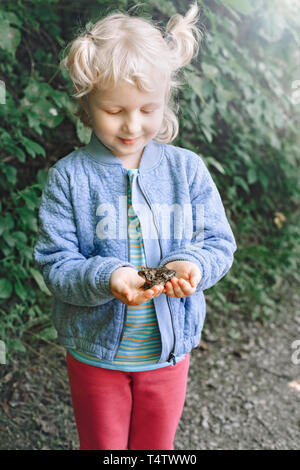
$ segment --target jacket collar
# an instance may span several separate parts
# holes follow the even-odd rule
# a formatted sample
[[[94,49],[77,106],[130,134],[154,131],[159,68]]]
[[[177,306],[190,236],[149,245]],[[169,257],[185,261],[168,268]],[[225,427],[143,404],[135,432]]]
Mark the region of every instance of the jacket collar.
[[[113,154],[100,140],[93,130],[90,141],[84,148],[92,157],[100,163],[111,165],[117,165],[122,166],[122,160],[118,157]],[[145,147],[141,158],[139,167],[140,173],[146,172],[158,164],[162,156],[162,145],[154,140],[152,140],[147,143]]]

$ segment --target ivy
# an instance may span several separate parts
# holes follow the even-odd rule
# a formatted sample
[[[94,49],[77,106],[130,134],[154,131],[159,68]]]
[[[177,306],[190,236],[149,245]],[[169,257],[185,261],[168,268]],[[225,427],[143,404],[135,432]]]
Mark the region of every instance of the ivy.
[[[283,284],[299,279],[299,227],[298,223],[299,187],[299,133],[300,103],[297,83],[300,79],[300,19],[298,2],[283,2],[279,0],[198,0],[201,11],[200,22],[204,36],[199,55],[186,69],[186,83],[178,94],[180,131],[173,144],[192,149],[204,160],[219,190],[238,245],[234,264],[224,279],[209,291],[212,307],[247,315],[254,320],[266,321],[271,318]],[[25,348],[21,343],[23,332],[40,324],[41,337],[56,337],[49,324],[52,297],[35,265],[32,254],[37,234],[40,199],[49,168],[60,158],[89,141],[91,132],[74,116],[75,102],[71,97],[71,82],[58,68],[63,48],[74,37],[77,28],[114,10],[125,11],[138,5],[138,13],[165,23],[173,13],[186,13],[187,5],[185,0],[140,2],[121,0],[112,4],[107,0],[80,1],[75,2],[52,0],[21,0],[14,2],[2,2],[0,9],[0,183],[2,197],[0,203],[0,339],[7,342],[8,350]]]

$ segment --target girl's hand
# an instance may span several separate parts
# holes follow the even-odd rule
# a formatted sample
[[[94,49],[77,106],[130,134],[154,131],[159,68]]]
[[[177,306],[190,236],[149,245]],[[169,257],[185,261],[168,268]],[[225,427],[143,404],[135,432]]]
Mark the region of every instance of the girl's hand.
[[[110,287],[114,296],[123,303],[127,305],[139,305],[144,303],[159,295],[163,292],[164,286],[162,285],[158,285],[154,286],[150,289],[145,290],[141,287],[145,282],[138,274],[136,269],[129,267],[122,267],[114,270],[110,278]]]
[[[198,285],[201,279],[201,273],[198,267],[193,263],[186,261],[174,261],[164,265],[169,269],[174,269],[176,272],[176,276],[166,283],[162,292],[171,297],[179,297],[177,298],[187,297],[191,295],[195,292]]]

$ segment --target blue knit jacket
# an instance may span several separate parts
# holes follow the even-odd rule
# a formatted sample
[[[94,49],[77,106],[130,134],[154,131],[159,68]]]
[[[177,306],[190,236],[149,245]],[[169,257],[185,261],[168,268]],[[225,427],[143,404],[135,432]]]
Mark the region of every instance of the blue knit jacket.
[[[54,296],[53,309],[53,318],[59,341],[65,346],[108,360],[113,360],[118,350],[125,320],[125,305],[113,296],[109,286],[110,277],[113,271],[122,266],[129,266],[136,269],[128,260],[127,213],[127,172],[120,159],[111,153],[93,132],[89,144],[72,152],[55,163],[49,170],[39,210],[39,229],[34,251],[34,258],[48,288]],[[139,168],[139,174],[135,177],[132,188],[132,206],[139,217],[148,267],[162,266],[174,260],[188,260],[199,267],[202,277],[195,293],[187,298],[173,298],[163,294],[154,299],[162,343],[162,352],[158,363],[168,361],[188,352],[199,344],[206,311],[203,291],[216,284],[230,269],[236,247],[234,236],[227,220],[219,193],[201,157],[189,150],[168,144],[161,144],[151,139],[144,149]]]

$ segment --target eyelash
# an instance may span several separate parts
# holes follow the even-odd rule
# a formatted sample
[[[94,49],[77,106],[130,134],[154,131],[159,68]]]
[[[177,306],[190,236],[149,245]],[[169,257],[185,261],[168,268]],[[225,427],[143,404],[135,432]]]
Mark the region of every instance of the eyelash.
[[[107,111],[106,112],[111,115],[116,115],[120,113],[122,111],[115,112],[115,113]],[[146,110],[142,111],[146,114],[150,114],[151,113],[155,111],[144,111]]]

